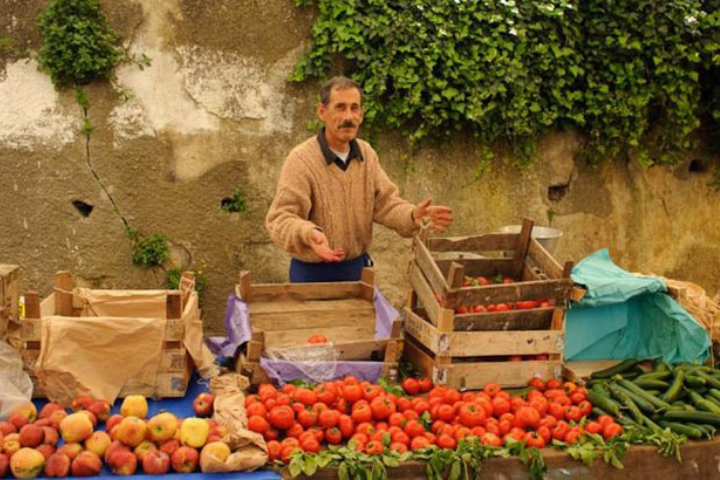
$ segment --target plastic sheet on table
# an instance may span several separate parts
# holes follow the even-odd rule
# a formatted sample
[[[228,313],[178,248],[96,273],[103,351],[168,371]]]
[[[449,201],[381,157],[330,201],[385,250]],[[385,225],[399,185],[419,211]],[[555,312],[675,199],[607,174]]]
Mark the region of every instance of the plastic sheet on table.
[[[291,346],[279,348],[270,348],[266,349],[265,354],[269,360],[290,362],[308,378],[316,383],[324,382],[334,378],[338,358],[338,354],[332,342],[321,344],[308,344],[296,346]]]

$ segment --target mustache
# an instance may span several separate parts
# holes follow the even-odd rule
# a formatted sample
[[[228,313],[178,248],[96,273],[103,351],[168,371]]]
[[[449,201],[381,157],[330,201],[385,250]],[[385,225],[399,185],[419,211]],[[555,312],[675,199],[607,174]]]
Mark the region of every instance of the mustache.
[[[349,120],[347,120],[340,123],[339,128],[354,127],[356,127],[356,125],[353,121]]]

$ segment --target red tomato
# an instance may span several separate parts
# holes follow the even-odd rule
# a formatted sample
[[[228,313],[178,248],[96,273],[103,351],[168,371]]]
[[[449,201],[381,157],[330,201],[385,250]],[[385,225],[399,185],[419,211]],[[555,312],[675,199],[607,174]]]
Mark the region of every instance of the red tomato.
[[[449,435],[445,434],[441,434],[441,435],[437,437],[437,444],[439,448],[454,450],[457,446],[457,442],[455,438]]]
[[[542,392],[546,389],[545,384],[541,378],[536,376],[528,381],[528,385],[533,387],[537,389],[538,391]]]
[[[345,414],[341,414],[338,419],[338,426],[344,438],[349,438],[353,435],[355,428],[355,423],[349,415]]]
[[[466,403],[460,408],[459,413],[460,422],[465,426],[470,428],[478,426],[484,422],[486,418],[485,410],[480,406],[473,403]]]
[[[409,395],[416,395],[420,390],[420,385],[417,379],[409,377],[402,381],[401,385],[404,391]]]
[[[526,447],[543,448],[546,442],[543,436],[542,436],[537,432],[527,432],[524,438],[526,442]]]
[[[502,447],[502,441],[497,435],[493,433],[487,432],[480,439],[483,444],[495,447]]]
[[[383,420],[387,419],[390,415],[396,411],[396,407],[394,403],[387,397],[382,397],[378,396],[373,399],[370,404],[373,416],[376,420]]]
[[[615,436],[620,436],[623,432],[623,427],[616,423],[611,423],[613,424],[608,424],[604,426],[602,434],[604,439],[607,440]]]
[[[373,412],[369,404],[365,403],[361,403],[355,405],[352,410],[351,416],[353,420],[357,423],[368,422],[372,420],[373,416]]]
[[[553,439],[560,441],[564,441],[566,436],[570,429],[569,424],[563,420],[559,420],[557,424],[552,430],[552,435]]]
[[[520,406],[516,412],[516,425],[521,428],[536,428],[540,422],[541,416],[539,412],[535,409],[529,406]]]
[[[331,427],[325,431],[325,439],[328,444],[333,445],[337,445],[341,443],[343,439],[343,435],[339,428],[335,427]]]
[[[288,405],[274,406],[270,411],[268,417],[269,422],[271,425],[279,430],[286,430],[291,427],[295,419],[294,411]]]
[[[320,334],[318,334],[310,336],[307,342],[311,344],[323,344],[327,343],[327,339],[324,335]]]
[[[616,423],[613,417],[609,415],[600,415],[597,420],[599,424],[604,427],[608,424]]]

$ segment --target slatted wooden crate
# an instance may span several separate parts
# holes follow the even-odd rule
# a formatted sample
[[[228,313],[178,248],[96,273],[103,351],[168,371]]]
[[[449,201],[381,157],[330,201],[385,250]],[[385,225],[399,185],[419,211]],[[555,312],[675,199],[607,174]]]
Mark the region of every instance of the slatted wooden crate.
[[[402,322],[398,320],[393,323],[390,338],[374,338],[376,315],[373,303],[374,283],[374,270],[365,268],[360,281],[323,283],[251,284],[249,272],[242,272],[236,291],[238,296],[247,302],[252,333],[252,339],[236,360],[236,370],[248,376],[254,385],[270,380],[260,365],[260,359],[267,354],[268,349],[304,346],[311,335],[322,334],[333,344],[337,361],[383,361],[382,375],[397,379],[398,361],[401,351]]]
[[[150,385],[129,381],[120,392],[119,397],[136,394],[158,398],[184,396],[194,367],[192,359],[183,344],[185,330],[183,316],[186,308],[197,308],[197,302],[187,302],[188,295],[197,295],[193,291],[167,290],[165,337],[156,379],[154,385]],[[35,385],[33,396],[37,398],[46,397],[34,374],[35,366],[41,347],[41,333],[43,318],[52,315],[68,317],[79,317],[82,311],[83,301],[73,288],[72,273],[64,271],[56,274],[54,293],[40,301],[38,292],[28,292],[25,296],[25,317],[11,321],[8,342],[20,351],[24,364],[25,371],[29,374]]]
[[[531,234],[533,222],[525,219],[520,233],[497,233],[455,238],[414,239],[414,257],[410,265],[409,273],[412,290],[404,312],[406,333],[405,356],[420,372],[433,378],[436,383],[461,388],[480,388],[491,380],[507,387],[523,385],[535,374],[547,378],[561,376],[565,309],[572,290],[571,261],[561,267]],[[492,312],[455,313],[479,305],[530,301],[548,300],[555,304],[541,308]],[[463,286],[466,276],[512,277],[516,282],[481,286]],[[507,361],[512,355],[521,361]]]
[[[8,327],[11,318],[15,319],[19,317],[19,267],[16,265],[0,264],[0,339],[6,334]]]

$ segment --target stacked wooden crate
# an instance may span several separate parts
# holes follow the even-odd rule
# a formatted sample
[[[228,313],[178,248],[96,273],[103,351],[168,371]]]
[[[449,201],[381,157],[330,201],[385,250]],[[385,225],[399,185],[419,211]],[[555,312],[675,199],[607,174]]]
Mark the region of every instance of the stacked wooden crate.
[[[188,296],[197,294],[192,291],[168,290],[166,298],[166,319],[165,336],[159,364],[154,386],[132,381],[126,383],[118,396],[137,395],[156,398],[173,397],[181,397],[185,395],[193,368],[192,360],[183,344],[185,329],[183,318],[189,313],[186,309],[197,309],[197,302],[188,302]],[[33,396],[41,398],[45,397],[34,374],[35,364],[41,351],[41,333],[43,318],[50,316],[77,317],[81,315],[83,301],[73,288],[73,280],[70,272],[64,271],[56,273],[54,292],[41,301],[37,292],[28,292],[25,296],[25,316],[10,324],[9,343],[19,350],[23,359],[25,368],[36,386]],[[127,293],[143,292],[128,290]]]
[[[0,264],[0,340],[5,335],[11,318],[15,319],[19,317],[19,267],[16,265]]]
[[[370,361],[383,362],[382,375],[396,380],[398,373],[398,361],[401,351],[402,321],[393,321],[391,335],[386,338],[374,338],[376,315],[373,299],[375,278],[373,269],[365,268],[360,281],[321,283],[251,284],[249,272],[242,272],[235,293],[248,304],[252,339],[236,360],[236,370],[248,376],[254,385],[270,380],[260,365],[260,359],[271,350],[307,346],[310,336],[322,334],[334,350],[333,358],[339,362]]]
[[[463,389],[477,389],[492,381],[508,387],[524,385],[532,376],[557,377],[561,376],[565,310],[572,290],[571,261],[562,266],[531,235],[533,222],[525,219],[520,233],[497,233],[455,238],[414,239],[414,256],[409,271],[412,291],[405,309],[406,357],[422,374],[432,377],[436,383]],[[476,286],[468,284],[468,277],[511,278],[513,282]],[[500,304],[528,307],[503,311],[486,311],[488,306]]]

